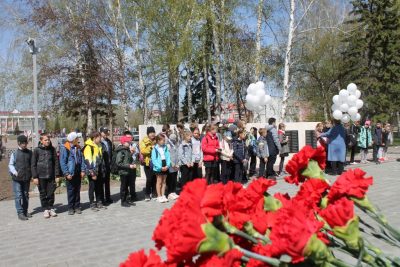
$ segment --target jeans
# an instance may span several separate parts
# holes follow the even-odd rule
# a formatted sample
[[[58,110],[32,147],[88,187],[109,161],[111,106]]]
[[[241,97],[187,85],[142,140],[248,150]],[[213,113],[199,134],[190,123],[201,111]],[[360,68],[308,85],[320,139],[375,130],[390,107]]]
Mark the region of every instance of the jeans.
[[[80,208],[80,198],[81,180],[80,173],[78,173],[73,176],[71,180],[66,180],[67,190],[68,201],[68,205],[69,209],[73,209]]]
[[[192,180],[194,180],[196,178],[201,178],[203,177],[202,172],[202,168],[199,167],[199,163],[194,163],[192,173]]]
[[[44,210],[48,210],[53,208],[54,203],[55,199],[55,193],[56,185],[54,177],[49,179],[39,179],[39,183],[38,188],[39,189],[41,205]]]
[[[230,180],[231,180],[232,172],[233,165],[231,161],[227,161],[223,160],[221,162],[221,181],[224,185],[225,184]]]
[[[149,166],[144,166],[144,170],[146,178],[145,196],[148,197],[153,193],[154,196],[156,196],[156,181],[155,176],[153,172]]]
[[[267,166],[267,177],[276,176],[276,174],[274,170],[274,165],[276,161],[277,157],[277,155],[271,155],[268,157]]]
[[[103,178],[104,188],[104,196],[105,200],[111,200],[110,185],[110,170],[106,170],[104,174],[104,180]]]
[[[368,153],[368,148],[360,148],[360,152],[361,162],[363,163],[367,161]]]
[[[17,214],[26,214],[28,209],[29,199],[29,193],[30,181],[18,181],[12,180],[13,185],[13,189],[15,197],[15,205],[17,212]]]
[[[104,197],[103,184],[102,175],[99,173],[95,180],[93,180],[92,176],[88,175],[89,182],[89,186],[88,193],[90,204],[97,203],[95,202],[99,203],[104,202]],[[94,197],[96,197],[96,201],[94,201]]]
[[[166,183],[167,188],[166,192],[166,196],[167,196],[171,193],[176,193],[176,189],[177,181],[178,172],[169,172],[167,176]]]
[[[266,177],[266,173],[265,170],[266,164],[264,160],[265,159],[260,157],[259,160],[260,158],[259,171],[259,175],[257,176],[262,177]]]
[[[251,156],[250,159],[249,175],[249,177],[250,177],[254,175],[256,175],[256,168],[257,156],[255,155],[253,156]]]
[[[234,163],[234,181],[240,183],[242,182],[243,176],[243,172],[244,168],[243,163]]]
[[[378,153],[380,146],[375,144],[373,146],[373,160],[374,162],[378,162]]]

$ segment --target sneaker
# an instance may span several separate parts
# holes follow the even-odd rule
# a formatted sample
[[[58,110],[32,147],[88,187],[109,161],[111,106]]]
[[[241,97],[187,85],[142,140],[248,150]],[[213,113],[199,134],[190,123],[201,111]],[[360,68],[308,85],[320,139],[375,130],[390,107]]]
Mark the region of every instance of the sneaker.
[[[25,212],[24,215],[28,218],[32,218],[32,216],[29,212]]]
[[[98,212],[100,210],[97,208],[97,204],[96,203],[92,203],[91,205],[90,203],[90,209],[95,212]]]
[[[97,203],[96,207],[98,207],[96,208],[100,210],[101,209],[106,209],[108,208],[101,203]]]
[[[159,197],[161,198],[160,204],[161,203],[165,203],[170,201],[164,196]]]
[[[57,214],[54,209],[50,209],[49,214],[51,217],[57,217]]]
[[[68,211],[68,215],[74,215],[75,212],[74,209],[69,209]]]
[[[168,196],[168,200],[175,200],[179,198],[179,196],[175,193],[170,193]]]
[[[121,202],[121,207],[129,207],[131,206],[127,203],[129,202]]]
[[[145,197],[145,201],[148,202],[152,199],[149,198],[151,197],[147,195]]]
[[[50,218],[50,211],[49,210],[45,210],[43,214],[44,218],[46,218],[46,219]]]
[[[82,211],[80,207],[76,207],[78,208],[75,208],[75,213],[80,214],[82,214]]]
[[[136,206],[135,202],[131,200],[127,201],[127,203],[131,206]]]
[[[18,215],[18,219],[24,221],[28,220],[28,217],[25,216],[25,214],[21,213],[19,214]]]

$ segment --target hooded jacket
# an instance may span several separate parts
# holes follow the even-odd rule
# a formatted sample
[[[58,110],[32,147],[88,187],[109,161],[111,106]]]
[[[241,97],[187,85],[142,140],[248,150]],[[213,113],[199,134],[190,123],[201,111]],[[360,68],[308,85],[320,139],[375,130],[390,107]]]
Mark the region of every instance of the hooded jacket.
[[[247,159],[248,155],[246,147],[245,140],[242,140],[236,137],[234,137],[233,142],[233,162],[236,163],[242,163],[243,161],[243,160]]]
[[[93,140],[89,139],[85,141],[85,147],[83,153],[84,158],[87,170],[88,171],[90,175],[98,175],[102,168],[104,164],[103,163],[102,149],[101,145],[98,145],[93,142]]]
[[[174,142],[170,140],[169,141],[167,145],[167,146],[170,153],[171,167],[170,165],[169,172],[172,173],[176,173],[178,170],[173,167],[179,167],[179,158],[177,142]]]
[[[179,147],[178,153],[179,161],[179,166],[185,165],[193,163],[192,156],[192,144],[187,142],[183,140],[180,144]]]
[[[270,156],[275,156],[279,154],[281,149],[281,144],[280,144],[277,130],[274,125],[268,125],[266,126],[267,132],[267,138],[266,138],[268,146]]]
[[[66,141],[63,145],[60,146],[60,165],[62,173],[65,176],[71,175],[73,176],[80,173],[81,172],[86,172],[86,166],[85,161],[84,161],[82,152],[79,146],[73,146],[70,142]]]
[[[162,160],[160,152],[159,153],[158,149],[163,149],[166,163],[166,167],[170,168],[169,167],[171,166],[170,155],[169,151],[166,145],[165,145],[161,147],[157,144],[154,148],[151,153],[151,159],[153,166],[153,171],[156,172],[162,172]]]
[[[263,158],[269,157],[269,153],[268,146],[266,138],[267,137],[261,136],[258,138],[257,145],[257,157],[261,158],[265,159]]]
[[[203,161],[207,162],[208,161],[218,161],[218,153],[216,150],[220,148],[219,143],[217,136],[218,135],[212,135],[210,132],[206,134],[202,140],[201,145],[203,153]]]
[[[155,140],[153,141],[150,140],[148,136],[147,136],[143,138],[139,145],[140,151],[140,153],[142,154],[144,161],[146,167],[150,166],[150,165],[152,150],[155,144]]]
[[[116,157],[115,162],[118,167],[118,174],[122,176],[124,176],[131,175],[136,173],[136,169],[132,169],[131,170],[130,165],[134,164],[134,161],[131,153],[129,147],[126,147],[122,145],[120,145],[115,149]]]
[[[59,162],[55,148],[50,144],[47,148],[40,143],[39,146],[34,149],[32,157],[32,166],[31,164],[32,172],[32,178],[49,179],[53,179],[57,176],[60,176],[59,169]]]

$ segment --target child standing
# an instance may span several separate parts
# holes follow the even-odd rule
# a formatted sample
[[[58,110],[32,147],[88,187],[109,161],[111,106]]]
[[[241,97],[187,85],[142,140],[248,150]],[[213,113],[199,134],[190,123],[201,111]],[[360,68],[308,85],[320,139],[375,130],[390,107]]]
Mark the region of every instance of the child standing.
[[[161,134],[156,136],[156,144],[151,153],[151,161],[153,166],[153,170],[156,176],[156,189],[158,198],[156,199],[160,203],[164,203],[169,201],[165,196],[166,179],[169,167],[171,166],[170,155],[167,147],[165,144],[165,137]]]
[[[193,134],[191,142],[192,142],[192,153],[193,163],[192,180],[196,178],[200,178],[203,177],[202,174],[202,167],[203,155],[201,147],[200,132],[199,128],[195,127],[193,130]]]
[[[182,142],[180,143],[178,151],[179,163],[181,174],[181,184],[182,188],[189,181],[191,181],[192,177],[193,162],[192,153],[192,146],[191,141],[192,135],[190,131],[184,131],[182,135]]]
[[[179,164],[178,147],[177,143],[178,139],[176,134],[170,134],[169,139],[167,146],[170,153],[171,165],[169,168],[169,170],[166,181],[167,190],[166,195],[168,199],[169,200],[175,200],[179,197],[176,193],[177,178],[179,169]]]
[[[237,136],[233,141],[233,153],[234,175],[234,181],[237,182],[242,182],[244,171],[244,166],[247,162],[247,155],[246,150],[247,152],[245,141],[246,138],[246,134],[244,130],[240,129],[237,134]]]
[[[8,168],[10,174],[12,178],[12,182],[15,199],[15,205],[17,212],[18,218],[21,220],[29,220],[27,219],[33,216],[28,212],[29,198],[29,193],[30,181],[32,177],[31,166],[32,154],[31,150],[27,149],[28,141],[27,137],[23,135],[17,136],[18,148],[15,152],[14,151],[11,155]]]
[[[269,154],[268,146],[266,138],[267,134],[267,132],[266,128],[260,128],[259,131],[259,136],[257,144],[257,155],[260,161],[259,168],[259,177],[266,177],[266,167],[265,169],[268,160]]]
[[[360,132],[358,141],[358,145],[360,149],[361,163],[367,163],[368,149],[372,144],[372,135],[370,127],[370,123],[372,123],[368,120],[366,120],[364,126],[363,125],[360,129]]]
[[[206,129],[206,134],[203,138],[201,144],[202,149],[203,153],[203,158],[204,164],[206,171],[206,175],[205,175],[208,184],[213,184],[215,179],[217,179],[218,175],[218,164],[220,148],[218,139],[216,133],[218,129],[216,125],[212,125]]]
[[[223,140],[220,142],[221,152],[221,180],[223,184],[225,184],[231,179],[231,175],[233,166],[232,163],[233,157],[232,136],[231,132],[227,130],[224,134]]]
[[[120,140],[121,145],[116,148],[116,157],[115,162],[118,169],[118,173],[120,177],[121,186],[120,184],[121,207],[126,207],[135,206],[134,200],[135,196],[135,188],[132,184],[134,185],[136,178],[136,165],[133,156],[134,150],[131,146],[132,138],[129,136],[122,136]],[[131,200],[128,202],[128,187],[130,187]]]
[[[281,175],[283,171],[284,164],[285,158],[286,157],[289,155],[289,148],[288,144],[289,138],[285,133],[285,129],[286,127],[284,123],[280,123],[278,127],[278,133],[279,141],[281,145],[280,158],[279,170],[278,175]]]

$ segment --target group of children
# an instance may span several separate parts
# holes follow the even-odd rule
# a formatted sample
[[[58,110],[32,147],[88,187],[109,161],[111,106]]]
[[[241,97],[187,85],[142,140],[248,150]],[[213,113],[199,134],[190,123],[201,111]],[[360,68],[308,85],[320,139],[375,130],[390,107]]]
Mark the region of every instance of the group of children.
[[[12,178],[18,219],[25,220],[32,216],[28,213],[29,191],[31,179],[38,186],[44,218],[48,218],[57,216],[54,206],[54,197],[57,177],[65,177],[68,202],[68,215],[82,214],[80,196],[82,179],[87,176],[89,185],[88,192],[91,211],[97,211],[104,209],[113,202],[110,193],[110,175],[120,176],[120,194],[122,207],[135,206],[136,196],[136,171],[142,164],[146,178],[145,201],[154,199],[161,203],[178,198],[178,184],[181,189],[188,182],[198,178],[205,178],[209,184],[220,182],[225,183],[229,181],[244,182],[251,176],[260,176],[275,179],[283,170],[284,161],[289,152],[288,139],[285,134],[285,124],[279,124],[279,132],[275,125],[276,121],[272,117],[267,127],[258,130],[259,137],[257,139],[257,129],[253,128],[247,133],[244,121],[207,125],[200,130],[197,125],[192,124],[189,129],[178,123],[174,133],[166,123],[161,132],[156,135],[155,128],[151,126],[147,128],[147,134],[138,144],[134,144],[132,132],[126,131],[120,138],[120,143],[115,148],[108,136],[110,131],[105,127],[101,127],[99,132],[92,132],[86,140],[82,142],[82,135],[75,131],[70,132],[63,141],[59,143],[58,150],[52,146],[49,136],[41,134],[39,146],[32,151],[27,148],[28,139],[23,135],[18,137],[18,149],[10,156],[9,171]],[[273,169],[278,155],[281,159],[278,175]],[[259,162],[259,172],[256,173],[256,163]],[[203,177],[203,167],[205,172]]]
[[[284,162],[289,153],[288,138],[285,133],[285,126],[282,122],[277,130],[275,125],[277,121],[272,118],[266,128],[259,129],[259,138],[257,138],[257,129],[253,127],[250,132],[246,131],[244,122],[240,121],[232,124],[224,123],[204,126],[201,132],[197,125],[193,124],[188,128],[179,123],[173,133],[168,124],[164,125],[161,132],[156,135],[154,127],[148,127],[146,136],[140,142],[138,156],[144,166],[146,178],[145,201],[154,199],[161,203],[178,198],[177,183],[182,188],[187,182],[197,178],[205,178],[209,184],[220,182],[225,184],[229,181],[244,182],[251,176],[259,176],[274,179],[283,172]],[[279,172],[274,172],[274,165],[278,156],[280,157]],[[256,165],[259,161],[259,170],[256,174]],[[205,170],[204,177],[202,171],[203,166]]]

